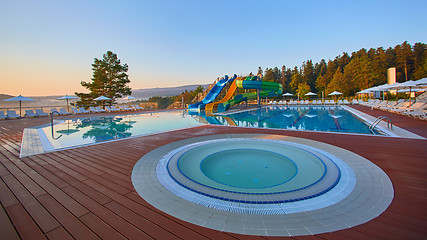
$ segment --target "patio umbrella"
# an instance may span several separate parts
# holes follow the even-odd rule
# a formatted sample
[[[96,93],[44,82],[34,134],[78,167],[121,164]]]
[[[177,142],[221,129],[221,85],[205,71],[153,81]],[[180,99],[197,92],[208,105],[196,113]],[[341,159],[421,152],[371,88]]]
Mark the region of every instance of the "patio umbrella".
[[[122,99],[126,100],[130,100],[128,101],[133,100],[134,100],[137,98],[130,96],[128,96]]]
[[[415,83],[418,87],[427,88],[427,78],[425,78],[415,81]]]
[[[101,100],[105,100],[103,101],[108,100],[112,100],[110,98],[103,96],[101,96],[96,98],[93,100],[98,100],[96,101]]]
[[[76,99],[79,97],[64,95],[66,96],[64,96],[56,99],[59,100],[66,100],[67,102],[67,107],[68,111],[70,111],[69,108],[69,100],[72,99]]]
[[[318,94],[311,92],[310,92],[304,95],[307,96],[314,96]]]
[[[287,93],[282,94],[282,96],[293,96],[293,94],[287,92]]]
[[[4,101],[19,101],[20,115],[20,117],[22,117],[21,114],[22,116],[21,111],[21,102],[24,101],[35,101],[35,100],[30,98],[19,95],[19,96],[3,100]]]
[[[342,95],[342,93],[335,91],[333,92],[327,95],[330,95],[328,96]]]
[[[108,100],[112,100],[110,98],[103,96],[101,96],[96,98],[93,100],[100,101],[104,101],[104,105],[105,105],[105,101]]]
[[[333,96],[342,95],[342,93],[340,92],[334,91],[331,93],[327,95],[329,96]]]
[[[404,82],[391,88],[392,89],[409,89],[410,93],[410,103],[412,100],[411,96],[412,90],[412,88],[414,88],[418,87],[415,82],[415,81],[410,80],[405,82]]]

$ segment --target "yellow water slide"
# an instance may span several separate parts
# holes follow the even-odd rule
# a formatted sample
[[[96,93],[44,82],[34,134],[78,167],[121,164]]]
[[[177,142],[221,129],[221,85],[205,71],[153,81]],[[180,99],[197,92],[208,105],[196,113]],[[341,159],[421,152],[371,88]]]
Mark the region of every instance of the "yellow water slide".
[[[212,111],[217,108],[218,105],[225,102],[230,100],[233,96],[234,94],[237,89],[236,83],[236,79],[237,80],[242,78],[236,78],[232,83],[229,89],[223,99],[220,100],[220,101],[207,104],[206,103],[205,110],[206,111]]]

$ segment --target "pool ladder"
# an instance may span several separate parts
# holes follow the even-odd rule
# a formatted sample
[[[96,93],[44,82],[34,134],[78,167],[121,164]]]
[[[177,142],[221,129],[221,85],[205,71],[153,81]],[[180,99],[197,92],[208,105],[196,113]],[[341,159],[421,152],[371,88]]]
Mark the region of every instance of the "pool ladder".
[[[374,122],[370,124],[369,129],[370,130],[372,131],[376,126],[378,124],[379,124],[381,120],[383,120],[387,122],[387,128],[393,129],[393,125],[391,119],[385,116],[379,116]]]

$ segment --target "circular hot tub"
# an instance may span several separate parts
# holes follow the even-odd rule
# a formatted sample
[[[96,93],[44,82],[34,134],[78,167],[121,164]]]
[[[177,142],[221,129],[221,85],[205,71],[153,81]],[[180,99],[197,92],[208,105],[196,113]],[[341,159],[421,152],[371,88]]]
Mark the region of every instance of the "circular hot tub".
[[[247,139],[236,138],[232,139],[219,139],[200,142],[182,147],[176,150],[171,157],[162,158],[158,165],[157,171],[159,180],[165,187],[169,186],[172,179],[172,185],[178,185],[197,194],[235,203],[256,204],[293,202],[320,196],[335,187],[340,180],[341,172],[337,164],[329,157],[315,150],[299,144],[279,141],[260,139]],[[171,178],[165,182],[165,178]],[[167,172],[166,177],[162,174]]]
[[[323,143],[306,139],[273,135],[241,134],[228,134],[191,138],[164,145],[144,155],[136,164],[132,173],[132,181],[138,194],[155,207],[173,216],[192,223],[218,230],[250,235],[291,236],[310,235],[343,229],[364,223],[378,216],[388,207],[393,198],[394,191],[390,180],[382,170],[366,159],[347,150]]]

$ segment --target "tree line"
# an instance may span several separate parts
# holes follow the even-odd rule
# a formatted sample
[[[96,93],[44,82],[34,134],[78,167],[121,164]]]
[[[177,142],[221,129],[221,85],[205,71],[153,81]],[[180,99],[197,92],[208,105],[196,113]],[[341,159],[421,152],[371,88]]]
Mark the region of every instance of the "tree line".
[[[314,64],[312,60],[304,61],[301,67],[288,68],[284,65],[279,69],[278,67],[266,68],[264,72],[260,66],[257,73],[263,75],[263,81],[272,81],[281,83],[284,87],[284,92],[300,93],[300,96],[310,91],[318,93],[324,92],[325,96],[329,93],[336,91],[342,92],[344,96],[354,96],[358,91],[375,86],[383,84],[387,82],[387,68],[396,67],[396,78],[397,82],[403,82],[409,80],[416,80],[427,77],[427,44],[419,42],[412,46],[405,41],[405,42],[392,48],[384,49],[383,47],[367,49],[363,48],[356,52],[349,54],[345,52],[334,59],[327,61],[323,59],[319,62]]]

